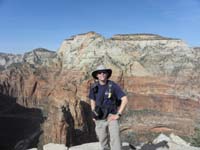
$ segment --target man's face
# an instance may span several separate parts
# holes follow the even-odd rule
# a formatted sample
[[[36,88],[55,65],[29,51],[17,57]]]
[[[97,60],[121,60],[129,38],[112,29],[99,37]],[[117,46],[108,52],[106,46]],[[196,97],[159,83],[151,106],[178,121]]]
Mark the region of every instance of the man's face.
[[[105,71],[99,71],[98,70],[97,75],[98,80],[102,81],[106,81],[107,79],[108,73]]]

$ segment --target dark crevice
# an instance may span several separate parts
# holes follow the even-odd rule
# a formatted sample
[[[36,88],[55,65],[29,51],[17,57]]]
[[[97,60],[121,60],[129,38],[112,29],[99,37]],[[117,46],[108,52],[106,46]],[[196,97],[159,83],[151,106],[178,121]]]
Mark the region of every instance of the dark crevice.
[[[17,103],[16,102],[16,98],[14,97],[9,96],[1,94],[0,95],[0,149],[3,150],[16,150],[20,149],[21,150],[29,148],[37,147],[37,145],[39,142],[39,137],[42,132],[41,127],[42,122],[43,124],[43,119],[42,112],[40,109],[36,108],[27,108],[22,106]]]
[[[37,87],[37,82],[35,82],[31,93],[31,97],[35,92]]]

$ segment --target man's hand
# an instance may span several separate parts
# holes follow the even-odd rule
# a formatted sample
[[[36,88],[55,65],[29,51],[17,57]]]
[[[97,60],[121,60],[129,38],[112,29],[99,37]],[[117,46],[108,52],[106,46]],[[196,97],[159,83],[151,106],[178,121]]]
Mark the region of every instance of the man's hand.
[[[120,118],[121,117],[117,114],[109,114],[107,118],[108,121],[116,120]]]

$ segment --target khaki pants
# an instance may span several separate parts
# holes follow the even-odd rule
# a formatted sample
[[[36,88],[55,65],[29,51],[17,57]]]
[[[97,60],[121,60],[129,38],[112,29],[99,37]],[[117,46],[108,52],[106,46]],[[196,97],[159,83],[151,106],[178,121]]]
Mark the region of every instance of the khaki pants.
[[[96,121],[95,122],[96,125],[95,130],[97,135],[100,143],[100,150],[121,150],[121,142],[120,135],[119,122],[118,120],[114,120],[109,122],[106,120],[98,120]]]

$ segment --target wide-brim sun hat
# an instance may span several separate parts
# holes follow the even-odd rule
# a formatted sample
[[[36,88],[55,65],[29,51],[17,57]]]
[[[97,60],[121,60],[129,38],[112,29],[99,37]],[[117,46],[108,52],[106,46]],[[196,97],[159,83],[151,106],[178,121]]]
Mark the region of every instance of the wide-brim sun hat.
[[[97,73],[100,71],[106,71],[108,75],[107,74],[107,79],[111,77],[112,73],[112,70],[107,68],[103,65],[99,65],[96,69],[96,70],[92,72],[92,74],[93,78],[98,79],[97,77]]]

